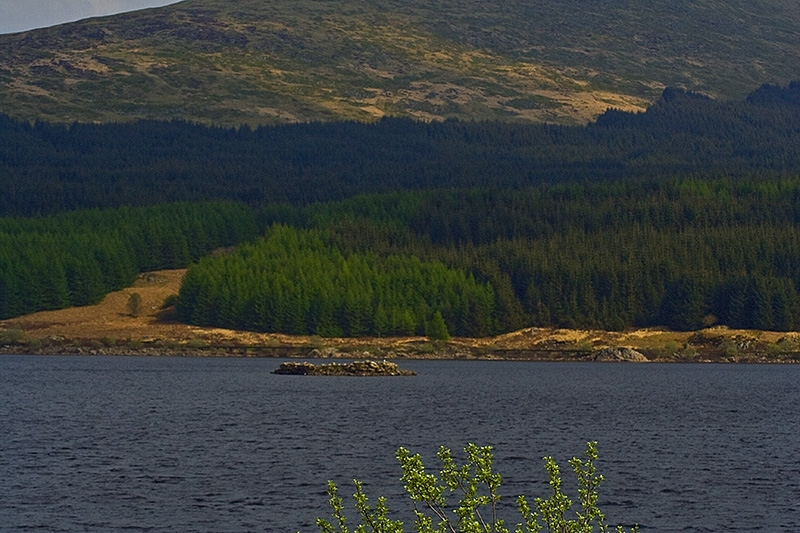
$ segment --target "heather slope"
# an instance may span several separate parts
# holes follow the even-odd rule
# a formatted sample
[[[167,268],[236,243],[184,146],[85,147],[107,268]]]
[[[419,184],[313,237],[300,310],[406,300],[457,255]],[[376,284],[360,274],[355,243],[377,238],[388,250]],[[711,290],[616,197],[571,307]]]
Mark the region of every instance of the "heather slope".
[[[403,2],[388,0],[333,2],[325,0],[262,1],[188,0],[174,5],[0,37],[0,110],[18,118],[63,121],[117,121],[138,118],[182,118],[208,123],[232,125],[344,119],[371,120],[384,115],[410,116],[422,119],[461,118],[586,123],[609,107],[643,110],[667,85],[680,86],[722,97],[740,97],[763,82],[784,83],[800,72],[800,9],[793,0],[673,2],[647,6],[628,0],[585,2],[548,0],[534,3],[516,0],[501,3],[460,0]]]

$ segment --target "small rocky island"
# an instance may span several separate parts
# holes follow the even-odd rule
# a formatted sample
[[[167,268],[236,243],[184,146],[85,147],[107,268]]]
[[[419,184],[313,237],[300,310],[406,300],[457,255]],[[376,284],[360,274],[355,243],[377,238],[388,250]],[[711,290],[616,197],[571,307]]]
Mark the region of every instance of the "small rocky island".
[[[401,368],[395,363],[387,361],[360,360],[349,363],[333,363],[318,365],[306,362],[285,362],[271,373],[286,375],[340,376],[409,376],[416,375],[416,372]]]

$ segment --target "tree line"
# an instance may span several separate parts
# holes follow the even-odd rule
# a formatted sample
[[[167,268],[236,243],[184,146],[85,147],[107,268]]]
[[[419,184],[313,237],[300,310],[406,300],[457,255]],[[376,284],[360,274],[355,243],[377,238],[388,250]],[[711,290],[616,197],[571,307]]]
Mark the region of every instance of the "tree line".
[[[0,318],[8,318],[37,311],[98,303],[108,292],[131,285],[139,272],[172,268],[182,268],[219,247],[230,246],[254,237],[259,231],[253,210],[241,204],[219,202],[193,204],[185,203],[148,207],[125,207],[108,210],[82,210],[46,217],[24,218],[0,217]]]
[[[343,253],[317,230],[303,230],[277,225],[269,229],[265,238],[239,247],[233,254],[205,258],[189,269],[180,289],[177,308],[179,317],[192,324],[248,329],[265,332],[281,332],[327,336],[372,336],[430,334],[444,322],[446,329],[434,335],[447,337],[450,333],[467,336],[480,336],[492,329],[494,297],[491,285],[478,283],[470,273],[447,267],[438,260],[423,261],[411,255],[380,255],[368,252]]]
[[[441,310],[450,333],[477,336],[500,333],[531,325],[614,329],[665,325],[682,331],[720,323],[739,328],[791,330],[800,326],[800,178],[686,179],[544,185],[523,190],[501,191],[492,189],[446,190],[368,195],[340,202],[267,210],[261,217],[313,231],[315,247],[298,248],[271,236],[270,248],[277,256],[266,258],[247,249],[233,258],[206,259],[202,270],[187,277],[189,297],[181,296],[182,316],[190,322],[261,330],[350,335],[412,331],[380,326],[375,330],[350,326],[341,305],[354,305],[355,293],[364,298],[364,316],[382,316],[391,306],[378,307],[374,280],[348,294],[346,282],[331,273],[354,270],[343,258],[396,258],[440,264],[491,290],[491,298],[464,297],[463,291],[445,291],[449,298],[418,306],[411,303],[418,291],[434,290],[431,280],[423,277],[400,293],[399,306],[415,309],[416,334],[422,332],[433,311]],[[338,317],[333,328],[313,317],[323,309],[325,315]],[[302,318],[286,319],[283,309],[301,310]],[[258,323],[261,312],[283,316]],[[217,295],[205,300],[196,295],[206,291]],[[256,301],[263,310],[253,310]]]
[[[31,216],[84,208],[102,208],[184,201],[233,200],[257,206],[278,201],[298,205],[346,199],[359,194],[437,188],[524,188],[543,183],[673,177],[692,175],[744,175],[756,172],[796,172],[800,167],[800,130],[800,82],[783,87],[763,86],[743,101],[723,102],[671,88],[644,113],[631,113],[609,110],[589,126],[570,126],[454,121],[424,123],[391,117],[372,124],[349,122],[317,123],[235,129],[203,126],[180,121],[59,125],[42,122],[22,123],[0,115],[0,215]]]
[[[197,324],[326,335],[382,335],[425,332],[438,311],[450,334],[482,336],[534,325],[615,329],[665,325],[682,330],[717,324],[743,328],[790,330],[800,327],[800,177],[757,176],[749,178],[688,178],[547,184],[512,191],[481,188],[395,192],[302,206],[271,204],[256,209],[240,203],[182,203],[163,206],[76,211],[48,217],[0,218],[0,318],[41,310],[94,303],[108,292],[129,285],[140,271],[183,267],[198,261],[187,276],[178,306],[184,319]],[[267,227],[272,227],[263,243],[243,246],[234,254],[201,260],[211,249],[249,242]]]
[[[789,330],[800,327],[800,142],[800,83],[785,87],[763,86],[743,102],[716,102],[703,96],[670,89],[645,113],[608,112],[586,128],[449,121],[438,125],[391,119],[374,124],[334,123],[231,130],[176,122],[63,126],[16,123],[0,116],[0,209],[19,215],[0,218],[0,317],[95,302],[108,292],[130,284],[139,271],[188,266],[215,248],[247,242],[271,228],[265,241],[246,253],[202,262],[187,279],[180,303],[181,316],[192,322],[274,331],[354,335],[424,332],[436,319],[452,334],[477,336],[509,331],[526,325],[619,328],[663,325],[686,330],[718,323],[736,327]],[[397,278],[429,285],[379,293]],[[273,275],[259,261],[280,272],[286,263],[307,278]],[[297,258],[276,260],[277,245],[297,251]],[[184,202],[160,205],[161,195]],[[330,277],[343,270],[359,276]],[[201,202],[205,198],[236,199]]]

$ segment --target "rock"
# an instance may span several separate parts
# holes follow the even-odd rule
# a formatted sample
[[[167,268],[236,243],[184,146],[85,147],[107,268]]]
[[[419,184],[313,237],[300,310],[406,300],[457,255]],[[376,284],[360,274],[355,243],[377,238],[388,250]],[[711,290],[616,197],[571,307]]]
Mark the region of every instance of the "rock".
[[[286,362],[281,364],[279,368],[273,371],[274,374],[297,375],[308,375],[313,374],[316,369],[315,365],[306,362],[300,363],[290,362]]]
[[[286,375],[311,375],[334,376],[404,376],[417,375],[412,371],[400,368],[396,363],[385,361],[378,362],[370,360],[360,360],[349,363],[331,363],[318,366],[307,362],[284,362],[272,373]]]
[[[609,347],[596,352],[594,359],[596,361],[617,361],[640,362],[647,362],[648,360],[643,354],[630,348],[622,347]]]

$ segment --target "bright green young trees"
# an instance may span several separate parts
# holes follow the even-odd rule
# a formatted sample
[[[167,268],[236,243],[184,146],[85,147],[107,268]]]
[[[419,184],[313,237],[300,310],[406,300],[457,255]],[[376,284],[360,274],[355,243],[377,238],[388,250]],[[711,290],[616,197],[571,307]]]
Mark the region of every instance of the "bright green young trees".
[[[447,326],[440,311],[436,311],[430,321],[426,325],[426,335],[433,340],[438,340],[447,341],[450,337]]]
[[[468,459],[461,467],[453,460],[450,450],[442,447],[437,454],[442,467],[438,476],[427,472],[421,457],[401,447],[396,453],[402,470],[401,479],[414,507],[415,522],[413,529],[416,533],[509,533],[509,529],[498,515],[499,489],[502,476],[493,470],[492,447],[469,444],[464,449]],[[574,511],[574,517],[568,517],[574,503],[562,492],[560,469],[552,457],[543,457],[552,492],[548,498],[535,498],[533,508],[524,496],[517,497],[517,507],[522,519],[514,528],[514,533],[588,533],[609,531],[604,515],[598,507],[598,487],[604,478],[596,472],[597,442],[588,442],[584,459],[574,458],[569,462],[577,477],[579,509]],[[353,533],[403,533],[405,529],[402,521],[390,519],[385,497],[378,498],[374,508],[370,506],[361,482],[354,479],[355,490],[354,501],[361,523],[354,527]],[[342,499],[334,482],[328,481],[329,502],[332,508],[332,522],[319,517],[316,523],[322,533],[349,533]],[[455,505],[451,507],[448,497],[452,492],[460,495]],[[614,529],[620,533],[625,531],[621,525]],[[631,532],[639,531],[636,525]]]
[[[450,268],[440,261],[423,261],[414,256],[394,254],[383,256],[368,252],[343,253],[320,230],[303,230],[276,225],[271,227],[266,238],[241,246],[232,254],[203,259],[189,269],[181,287],[177,312],[182,319],[193,324],[245,328],[261,331],[327,336],[410,335],[426,333],[433,338],[445,340],[451,333],[464,336],[477,333],[469,328],[470,323],[492,324],[495,293],[490,285],[478,282],[468,271]]]

